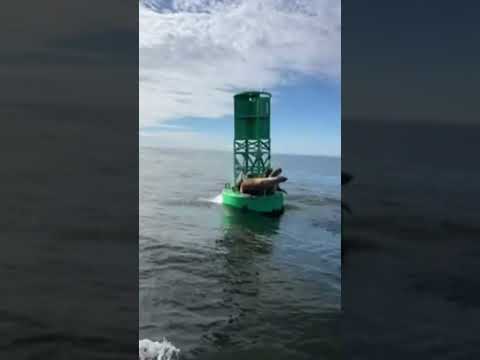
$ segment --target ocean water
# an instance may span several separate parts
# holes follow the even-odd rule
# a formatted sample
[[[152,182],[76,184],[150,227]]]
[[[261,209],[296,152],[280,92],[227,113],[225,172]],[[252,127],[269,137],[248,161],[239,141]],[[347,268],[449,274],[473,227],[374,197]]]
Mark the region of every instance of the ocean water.
[[[139,305],[140,309],[139,326],[140,339],[156,341],[168,338],[168,346],[179,350],[181,359],[268,359],[335,359],[340,357],[341,251],[340,222],[340,160],[335,158],[281,155],[273,156],[273,165],[282,167],[284,175],[290,180],[283,187],[288,193],[285,213],[278,219],[239,212],[221,205],[219,194],[232,175],[232,154],[227,152],[157,149],[140,147],[140,170]]]
[[[480,251],[478,238],[480,207],[478,203],[480,170],[475,164],[478,157],[478,125],[408,124],[394,123],[387,120],[382,122],[366,122],[344,121],[342,128],[342,169],[353,173],[354,179],[342,192],[342,198],[352,207],[353,215],[343,217],[342,248],[345,252],[342,264],[342,339],[346,358],[365,359],[479,359],[478,334],[480,330],[480,308],[478,255]]]
[[[25,107],[11,107],[11,115],[2,118],[9,131],[0,132],[1,153],[0,224],[2,243],[0,254],[0,335],[0,359],[103,359],[128,360],[134,358],[138,319],[138,172],[138,154],[135,150],[137,141],[132,135],[136,128],[137,108],[108,111],[107,116],[102,110],[80,106],[39,104]],[[114,140],[110,136],[113,128],[115,132]]]

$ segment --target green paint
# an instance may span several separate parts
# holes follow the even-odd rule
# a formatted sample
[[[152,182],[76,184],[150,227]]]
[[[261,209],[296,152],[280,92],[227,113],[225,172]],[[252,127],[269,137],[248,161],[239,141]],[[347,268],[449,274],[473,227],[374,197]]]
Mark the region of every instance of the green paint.
[[[283,193],[277,192],[271,195],[261,196],[250,196],[228,188],[223,190],[223,204],[237,208],[252,211],[264,213],[279,213],[283,212],[284,207],[283,202]]]
[[[255,177],[264,176],[267,169],[271,168],[270,109],[271,94],[266,92],[249,91],[234,95],[234,142],[233,146],[234,154],[234,186],[227,184],[222,194],[223,204],[236,208],[263,213],[278,214],[283,212],[283,193],[277,191],[273,195],[253,196],[240,193],[237,184],[240,179],[248,174]]]
[[[271,94],[264,92],[257,92],[251,91],[241,93],[234,96],[234,116],[235,120],[234,141],[234,184],[238,181],[242,175],[251,174],[254,176],[262,176],[269,167],[271,158],[270,153],[271,144],[270,137],[270,104]]]

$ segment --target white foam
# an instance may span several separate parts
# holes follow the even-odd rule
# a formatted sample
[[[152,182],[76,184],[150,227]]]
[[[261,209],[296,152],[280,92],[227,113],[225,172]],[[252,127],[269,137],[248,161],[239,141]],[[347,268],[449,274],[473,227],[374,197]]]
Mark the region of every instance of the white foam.
[[[210,201],[217,204],[222,204],[223,202],[223,198],[222,194],[220,194],[218,195],[212,199]]]
[[[139,341],[139,360],[178,360],[180,357],[180,349],[176,348],[174,345],[164,338],[161,342],[156,341],[152,341],[148,339],[144,339]]]
[[[223,198],[222,194],[220,194],[212,198],[201,198],[198,200],[203,201],[204,201],[217,204],[222,204],[223,202]]]

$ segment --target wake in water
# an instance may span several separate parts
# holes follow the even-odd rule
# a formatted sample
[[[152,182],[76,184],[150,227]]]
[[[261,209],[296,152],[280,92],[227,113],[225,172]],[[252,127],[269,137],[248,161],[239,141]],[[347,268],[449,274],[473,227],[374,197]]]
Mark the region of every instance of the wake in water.
[[[221,193],[220,194],[212,198],[206,199],[208,198],[201,198],[198,200],[203,201],[204,201],[217,204],[222,204],[223,202],[223,197]]]
[[[161,342],[152,341],[148,339],[144,339],[139,341],[139,360],[178,360],[180,357],[180,350],[171,343],[164,338]]]

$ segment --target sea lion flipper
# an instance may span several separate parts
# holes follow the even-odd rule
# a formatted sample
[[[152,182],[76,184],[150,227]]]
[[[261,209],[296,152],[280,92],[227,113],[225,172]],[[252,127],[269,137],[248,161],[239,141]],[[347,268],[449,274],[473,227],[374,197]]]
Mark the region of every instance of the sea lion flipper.
[[[276,177],[280,175],[282,171],[282,169],[280,168],[278,168],[274,170],[270,173],[269,177]]]

